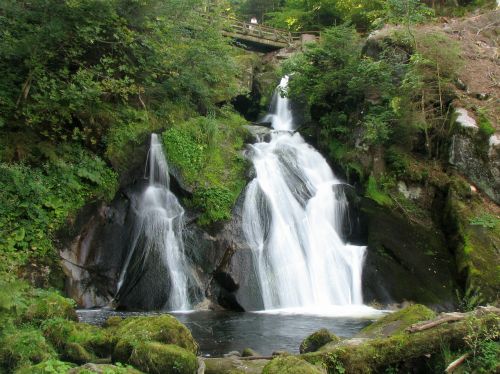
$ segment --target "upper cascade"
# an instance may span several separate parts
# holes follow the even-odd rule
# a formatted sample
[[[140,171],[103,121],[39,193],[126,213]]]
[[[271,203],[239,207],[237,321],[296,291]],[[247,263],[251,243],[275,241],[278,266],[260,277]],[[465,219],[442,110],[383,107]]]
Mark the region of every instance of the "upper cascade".
[[[168,165],[160,142],[156,134],[152,134],[147,164],[148,185],[140,196],[134,201],[136,218],[132,230],[129,250],[120,274],[116,299],[119,300],[132,292],[138,293],[135,289],[141,281],[147,283],[140,286],[148,292],[159,295],[168,300],[163,308],[169,310],[189,310],[191,306],[189,295],[189,290],[196,286],[190,267],[185,256],[183,239],[182,234],[184,222],[184,210],[173,193],[169,189]],[[168,289],[155,289],[160,283],[163,287],[168,284]],[[168,279],[168,282],[155,282],[157,278]]]
[[[289,76],[286,75],[281,79],[280,84],[276,88],[271,103],[270,112],[264,117],[263,122],[269,122],[274,130],[281,131],[294,131],[294,121],[290,105],[290,101],[287,96],[288,92],[287,93],[288,88]]]
[[[344,243],[340,234],[348,202],[341,187],[342,183],[335,177],[323,156],[303,140],[299,133],[292,134],[294,123],[289,101],[281,93],[287,89],[288,77],[284,77],[275,92],[273,100],[273,113],[266,117],[271,120],[274,131],[269,142],[260,142],[252,145],[248,155],[256,169],[256,176],[247,187],[243,210],[243,231],[254,256],[254,261],[265,309],[306,308],[319,311],[331,306],[362,305],[361,278],[365,247]]]

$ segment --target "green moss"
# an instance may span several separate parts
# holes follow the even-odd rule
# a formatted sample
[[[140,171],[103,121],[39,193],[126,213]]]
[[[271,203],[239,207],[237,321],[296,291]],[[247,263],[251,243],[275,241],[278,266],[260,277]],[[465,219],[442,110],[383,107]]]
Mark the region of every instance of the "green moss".
[[[51,359],[57,356],[55,352],[45,339],[41,332],[33,327],[22,327],[10,328],[3,332],[3,335],[0,339],[0,367],[9,372],[11,372],[20,367],[39,363],[43,361]]]
[[[361,330],[359,336],[364,337],[371,337],[369,338],[395,335],[404,333],[405,329],[415,323],[434,318],[436,313],[423,305],[415,304],[393,313],[387,315],[379,319],[370,325]]]
[[[115,329],[113,333],[115,337],[119,340],[115,348],[115,353],[120,353],[120,357],[122,352],[128,353],[128,346],[134,347],[140,342],[154,341],[167,344],[175,344],[191,352],[197,354],[198,346],[193,338],[190,331],[185,326],[170,315],[160,315],[162,316],[140,317],[134,317],[123,320]]]
[[[134,349],[128,362],[143,371],[150,373],[165,374],[191,374],[195,373],[198,366],[197,358],[193,353],[186,350],[175,345],[158,343],[159,342],[148,342],[138,344]]]
[[[242,352],[242,357],[246,357],[259,356],[259,354],[257,352],[250,348],[244,348]]]
[[[21,317],[22,320],[28,322],[41,322],[48,319],[55,318],[61,318],[69,320],[77,320],[75,309],[76,303],[72,300],[64,297],[53,291],[52,291],[38,289],[33,291],[32,297],[29,301],[30,303],[27,309]]]
[[[379,186],[374,176],[370,176],[367,183],[365,194],[366,197],[372,199],[380,205],[385,206],[392,206],[392,201],[389,195],[382,191]]]
[[[297,357],[293,356],[288,356],[280,356],[275,358],[267,364],[264,368],[262,372],[264,374],[319,374],[323,372],[313,365]]]
[[[206,224],[230,218],[232,206],[245,185],[245,179],[244,175],[246,164],[240,153],[244,145],[246,131],[242,125],[246,123],[241,117],[227,108],[223,108],[217,117],[197,117],[188,121],[177,123],[162,134],[168,160],[173,168],[179,171],[181,182],[193,191],[193,198],[190,202],[194,207],[201,210],[202,214],[198,221],[202,224]]]
[[[341,341],[338,337],[331,333],[326,329],[323,328],[315,332],[302,341],[300,348],[300,353],[307,353],[316,351],[327,343]]]
[[[49,373],[54,374],[65,374],[74,367],[74,364],[57,360],[58,359],[51,359],[42,362],[38,364],[24,367],[16,370],[15,374],[45,374]]]
[[[89,361],[80,359],[88,354],[92,357],[105,357],[111,354],[115,345],[114,336],[107,331],[101,328],[83,323],[79,323],[58,318],[48,320],[42,324],[42,329],[44,335],[58,351],[62,356],[70,361],[79,362],[84,362]]]

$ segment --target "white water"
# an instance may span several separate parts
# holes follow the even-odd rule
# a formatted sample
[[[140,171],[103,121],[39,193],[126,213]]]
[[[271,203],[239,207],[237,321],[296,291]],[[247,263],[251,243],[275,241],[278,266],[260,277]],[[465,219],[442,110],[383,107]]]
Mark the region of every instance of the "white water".
[[[120,275],[118,286],[118,292],[125,281],[135,251],[142,251],[138,257],[142,260],[148,258],[152,253],[156,254],[151,258],[159,258],[167,272],[170,280],[170,288],[168,302],[165,308],[169,310],[188,310],[190,306],[188,295],[188,280],[190,270],[186,263],[182,233],[184,221],[184,210],[173,193],[169,190],[169,182],[168,165],[161,145],[156,134],[152,134],[150,149],[148,156],[148,186],[139,198],[137,206],[137,218],[134,229],[131,246],[126,260]]]
[[[323,314],[329,310],[334,314],[341,314],[350,309],[365,313],[373,309],[362,306],[361,278],[365,247],[344,243],[339,235],[344,217],[347,201],[339,186],[340,182],[335,176],[324,158],[297,133],[293,134],[293,118],[287,98],[281,97],[280,92],[286,91],[288,80],[285,76],[274,95],[274,113],[267,115],[267,121],[271,121],[274,129],[269,143],[261,142],[252,145],[249,156],[256,170],[256,177],[247,187],[243,211],[243,232],[253,252],[256,270],[266,311],[280,313],[285,309],[292,313]],[[352,308],[344,308],[344,312],[339,312],[339,306]]]

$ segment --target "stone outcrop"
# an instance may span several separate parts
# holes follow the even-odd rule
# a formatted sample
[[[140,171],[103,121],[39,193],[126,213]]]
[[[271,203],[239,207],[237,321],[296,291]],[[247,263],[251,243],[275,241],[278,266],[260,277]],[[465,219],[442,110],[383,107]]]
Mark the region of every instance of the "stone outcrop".
[[[480,128],[469,112],[463,108],[457,108],[458,117],[455,122],[455,131],[451,139],[449,158],[449,163],[453,166],[493,200],[500,205],[500,134],[487,134]]]

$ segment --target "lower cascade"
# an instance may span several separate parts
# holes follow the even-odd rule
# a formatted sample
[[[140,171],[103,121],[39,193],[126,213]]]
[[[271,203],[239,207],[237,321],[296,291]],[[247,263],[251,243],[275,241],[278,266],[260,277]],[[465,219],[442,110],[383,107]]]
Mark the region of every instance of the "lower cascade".
[[[136,217],[132,230],[129,249],[120,274],[116,299],[119,300],[134,291],[144,276],[153,273],[156,280],[163,279],[168,279],[168,287],[162,282],[158,282],[153,279],[141,287],[147,292],[161,295],[167,302],[162,309],[173,310],[188,310],[191,306],[189,299],[189,290],[196,287],[196,283],[192,278],[192,274],[185,255],[182,234],[184,222],[184,210],[173,193],[169,190],[169,182],[168,165],[160,142],[156,134],[152,134],[147,166],[148,172],[148,185],[135,202],[135,211]],[[160,285],[166,289],[154,289]]]
[[[270,142],[258,142],[250,147],[249,156],[255,168],[256,176],[247,187],[243,211],[243,230],[247,241],[251,248],[265,309],[304,308],[323,310],[329,306],[362,305],[361,279],[364,256],[366,248],[345,243],[340,236],[341,229],[347,206],[347,202],[339,181],[334,175],[326,160],[297,133],[293,133],[293,118],[288,99],[281,96],[287,87],[288,77],[284,77],[275,93],[274,102],[275,112],[265,118],[271,119],[273,130]]]

